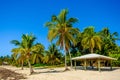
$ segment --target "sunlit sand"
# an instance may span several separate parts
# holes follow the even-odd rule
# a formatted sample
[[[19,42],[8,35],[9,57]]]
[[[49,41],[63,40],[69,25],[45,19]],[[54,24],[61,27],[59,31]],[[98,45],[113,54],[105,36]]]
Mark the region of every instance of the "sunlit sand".
[[[20,73],[24,75],[22,76],[24,76],[28,79],[20,79],[23,80],[120,80],[120,68],[113,68],[113,69],[112,71],[106,70],[100,72],[95,70],[85,70],[87,71],[81,70],[80,69],[74,70],[74,69],[70,71],[63,72],[64,68],[50,68],[52,69],[48,68],[34,68],[35,73],[33,75],[29,75],[29,68],[24,68],[24,70],[21,70],[21,68],[19,68],[11,66],[1,66],[1,67],[12,70],[13,71],[17,73]]]

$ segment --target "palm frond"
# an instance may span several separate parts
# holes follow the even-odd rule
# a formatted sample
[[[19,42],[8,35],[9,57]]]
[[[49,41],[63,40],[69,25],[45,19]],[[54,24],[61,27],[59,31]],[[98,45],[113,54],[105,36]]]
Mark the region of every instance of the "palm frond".
[[[9,43],[15,44],[13,45],[19,46],[20,44],[21,43],[17,40],[13,40]]]
[[[57,37],[58,33],[58,29],[56,28],[54,29],[49,30],[48,35],[48,39],[50,42],[55,38]]]
[[[69,24],[72,24],[78,22],[78,19],[74,18],[69,18],[70,19],[66,22]]]
[[[67,19],[66,18],[67,13],[68,15],[68,10],[67,9],[63,9],[59,15],[58,18],[61,24],[62,24],[63,22],[64,24]]]

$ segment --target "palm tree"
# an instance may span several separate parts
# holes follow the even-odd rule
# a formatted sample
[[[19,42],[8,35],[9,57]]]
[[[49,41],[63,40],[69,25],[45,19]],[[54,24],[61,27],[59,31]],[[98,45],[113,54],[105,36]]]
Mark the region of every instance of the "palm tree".
[[[108,53],[112,53],[114,49],[114,52],[116,47],[117,49],[117,46],[115,42],[117,40],[119,40],[118,35],[118,33],[117,32],[111,33],[110,34],[110,30],[107,28],[103,28],[103,30],[99,32],[99,35],[101,35],[103,43],[102,44],[102,53],[100,54],[108,55]]]
[[[30,59],[32,52],[32,47],[33,49],[35,39],[37,39],[31,34],[29,35],[25,34],[27,35],[23,34],[22,36],[22,40],[21,43],[18,41],[16,40],[10,41],[16,45],[20,45],[18,46],[20,47],[22,52],[23,52],[28,63],[28,65],[30,69],[30,74],[32,74],[34,72],[31,65],[30,60]]]
[[[83,38],[81,42],[82,46],[86,49],[86,48],[90,48],[89,49],[92,54],[94,51],[93,51],[95,47],[99,49],[100,51],[101,49],[101,41],[102,43],[101,37],[94,32],[94,27],[91,26],[91,27],[86,28],[83,33]]]
[[[22,37],[22,43],[27,60],[28,64],[28,65],[30,69],[30,74],[32,74],[34,72],[31,65],[30,61],[30,57],[32,53],[32,47],[34,46],[34,42],[36,38],[31,34],[29,35],[25,34],[27,35],[23,34]]]
[[[60,48],[64,49],[65,61],[65,70],[69,69],[67,68],[66,57],[66,52],[69,50],[70,46],[70,42],[72,42],[75,46],[75,40],[72,34],[72,31],[75,31],[76,29],[72,27],[73,23],[77,22],[78,20],[75,18],[71,18],[67,19],[68,10],[64,9],[63,9],[58,16],[54,15],[52,17],[52,21],[51,22],[47,22],[46,25],[48,28],[49,29],[48,36],[49,41],[53,41],[55,38],[56,44],[60,46]]]
[[[10,51],[13,52],[13,57],[18,61],[21,63],[21,68],[23,71],[23,66],[25,58],[25,56],[22,42],[21,42],[17,40],[12,40],[11,43],[17,46],[18,46],[18,48],[14,48]]]
[[[16,60],[20,63],[21,63],[21,68],[23,71],[23,66],[25,58],[25,55],[21,48],[13,48],[11,52],[13,52],[13,56],[15,59]]]
[[[42,44],[38,43],[34,45],[32,49],[32,52],[31,59],[32,57],[31,61],[32,59],[32,64],[38,63],[42,62],[44,55],[43,56],[44,50],[44,46]]]
[[[45,51],[45,56],[43,62],[49,64],[53,64],[54,65],[60,63],[60,60],[62,56],[61,55],[61,54],[55,45],[56,44],[52,44],[52,46],[51,44],[46,52]]]
[[[108,40],[112,43],[113,42],[114,44],[116,40],[120,40],[118,37],[118,33],[117,32],[111,33],[110,34],[110,30],[107,28],[103,28],[102,32],[101,30],[99,34],[102,36],[104,41],[107,40],[108,42]]]

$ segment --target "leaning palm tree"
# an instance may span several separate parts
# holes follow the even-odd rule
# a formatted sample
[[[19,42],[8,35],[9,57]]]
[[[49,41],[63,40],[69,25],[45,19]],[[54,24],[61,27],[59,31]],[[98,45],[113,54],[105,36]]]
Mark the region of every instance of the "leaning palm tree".
[[[21,68],[23,71],[23,66],[25,58],[25,55],[21,48],[14,48],[10,51],[14,53],[13,54],[14,59],[20,63],[21,63]]]
[[[100,51],[101,49],[101,41],[102,43],[101,37],[94,32],[94,27],[89,27],[85,29],[83,33],[83,38],[81,42],[82,46],[85,48],[89,48],[90,52],[93,53],[94,51],[94,49],[95,47],[99,49]]]
[[[10,51],[13,52],[13,57],[18,61],[21,63],[21,68],[23,71],[23,67],[24,61],[26,56],[25,56],[23,47],[22,42],[21,42],[17,40],[12,40],[11,43],[17,46],[18,46],[18,48],[14,48]]]
[[[25,34],[27,35],[23,34],[22,37],[22,43],[26,57],[28,64],[28,65],[30,69],[30,74],[32,74],[34,72],[31,65],[30,61],[30,57],[32,53],[32,47],[33,49],[35,39],[37,39],[31,34],[29,35]]]
[[[70,19],[67,18],[68,10],[64,9],[63,9],[58,16],[54,15],[53,14],[51,22],[47,22],[46,25],[48,28],[49,29],[48,36],[49,41],[53,41],[55,38],[56,44],[60,46],[60,48],[64,49],[65,61],[65,70],[69,69],[67,68],[66,57],[66,52],[69,50],[70,46],[70,42],[74,44],[75,46],[75,42],[76,43],[74,38],[72,34],[73,29],[75,32],[76,29],[72,27],[73,23],[77,22],[78,20],[75,18],[68,18]]]
[[[30,68],[30,74],[32,74],[34,72],[31,65],[30,60],[31,55],[33,46],[34,46],[34,42],[36,38],[31,34],[29,35],[25,34],[27,35],[23,34],[22,37],[22,39],[21,44],[19,41],[15,40],[11,41],[13,44],[14,42],[14,44],[19,46],[22,52],[22,54],[24,54],[26,60],[27,60],[29,68]]]

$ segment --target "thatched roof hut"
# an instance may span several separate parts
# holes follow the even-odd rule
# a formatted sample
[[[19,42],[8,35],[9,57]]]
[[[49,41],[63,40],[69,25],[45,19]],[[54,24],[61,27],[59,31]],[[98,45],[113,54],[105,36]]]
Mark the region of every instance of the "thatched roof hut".
[[[100,63],[102,60],[106,60],[111,62],[111,70],[112,68],[112,60],[117,60],[117,59],[110,57],[106,56],[93,53],[89,54],[87,54],[85,55],[72,58],[73,61],[74,59],[75,63],[75,69],[76,67],[76,60],[84,61],[84,68],[86,71],[86,62],[89,60],[93,61],[91,60],[96,60],[98,63],[98,69],[100,72]]]

